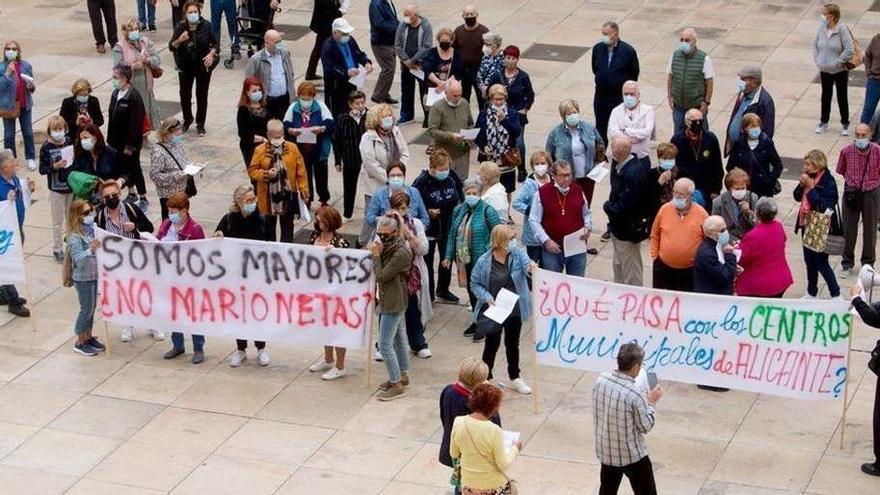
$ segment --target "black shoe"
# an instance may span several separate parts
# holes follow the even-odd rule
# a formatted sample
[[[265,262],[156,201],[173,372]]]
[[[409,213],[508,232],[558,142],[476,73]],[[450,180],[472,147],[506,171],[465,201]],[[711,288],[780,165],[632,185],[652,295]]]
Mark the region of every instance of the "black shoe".
[[[485,340],[485,335],[474,334],[473,339],[473,343],[479,343]]]
[[[152,31],[153,32],[157,31],[157,29],[155,25],[151,25],[148,27],[148,31]]]
[[[378,99],[373,97],[371,97],[371,101],[374,103],[379,104],[385,103],[385,101],[383,100]]]
[[[600,238],[602,242],[607,242],[611,240],[612,235],[610,231],[610,230],[602,234],[601,238]]]
[[[308,75],[308,73],[305,77],[306,80],[309,81],[321,80],[322,78],[323,77],[316,75],[318,74],[314,74]]]
[[[204,127],[202,126],[197,126],[197,133],[199,137],[204,137],[206,133],[206,131]]]
[[[385,103],[393,105],[394,104],[398,104],[399,102],[399,101],[390,96],[385,99]]]
[[[709,391],[714,392],[728,392],[729,390],[728,388],[711,386],[703,385],[697,385],[697,388],[701,390]]]
[[[861,471],[866,474],[873,476],[880,476],[880,463],[866,463],[861,465]]]
[[[176,357],[185,353],[185,349],[172,348],[164,354],[164,359],[172,359]]]
[[[598,255],[598,250],[595,248],[588,248],[586,252],[587,254],[592,255]]]
[[[476,326],[475,324],[471,324],[462,334],[466,337],[470,337],[475,336],[476,332]]]
[[[104,352],[106,350],[106,346],[102,343],[96,338],[92,337],[86,341],[86,343],[93,347],[96,351],[100,352]]]
[[[182,132],[184,133],[188,132],[188,131],[192,125],[193,122],[191,121],[184,121],[183,124],[182,128]]]
[[[32,316],[28,308],[21,304],[16,304],[14,305],[9,305],[8,309],[10,313],[14,315],[19,317],[26,318]]]
[[[8,305],[8,301],[5,296],[0,296],[0,306],[3,306]]]
[[[438,299],[452,303],[460,303],[460,298],[456,296],[447,290],[447,291],[440,292],[438,291],[435,295]]]

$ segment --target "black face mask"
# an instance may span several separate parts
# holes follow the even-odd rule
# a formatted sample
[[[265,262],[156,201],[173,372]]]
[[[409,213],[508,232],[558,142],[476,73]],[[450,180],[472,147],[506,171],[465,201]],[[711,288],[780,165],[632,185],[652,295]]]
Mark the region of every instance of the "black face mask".
[[[442,50],[448,50],[452,45],[452,43],[450,42],[441,42],[440,41],[439,46]]]
[[[475,17],[469,17],[464,19],[466,26],[471,27],[475,26],[477,23],[477,18]]]
[[[702,132],[702,128],[703,123],[702,120],[694,120],[690,122],[689,126],[689,130],[693,133],[697,134]]]
[[[105,199],[105,202],[104,200],[106,206],[111,209],[115,209],[119,206],[120,202],[120,198],[116,196]]]
[[[383,245],[387,245],[393,242],[394,236],[393,234],[378,234],[378,236]]]

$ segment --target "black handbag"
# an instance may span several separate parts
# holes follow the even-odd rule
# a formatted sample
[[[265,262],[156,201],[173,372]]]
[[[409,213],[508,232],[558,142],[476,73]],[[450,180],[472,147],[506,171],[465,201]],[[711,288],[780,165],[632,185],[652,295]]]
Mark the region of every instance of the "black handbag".
[[[869,153],[868,162],[866,162],[861,179],[859,188],[852,187],[848,185],[844,184],[843,202],[849,207],[853,209],[859,209],[860,207],[863,195],[863,191],[861,190],[864,186],[866,175],[868,168],[868,164],[870,161],[870,151]]]
[[[190,198],[191,198],[197,195],[197,190],[194,179],[192,175],[187,175],[187,181],[184,192]],[[174,161],[180,171],[185,170],[181,166],[179,162],[173,154],[162,143],[156,143],[164,150],[169,154]]]
[[[485,315],[485,311],[490,305],[484,305],[484,308],[479,313],[477,317],[475,331],[477,335],[484,336],[500,332],[503,326]]]
[[[880,340],[878,340],[874,348],[871,352],[871,356],[868,363],[868,367],[875,375],[880,376]]]

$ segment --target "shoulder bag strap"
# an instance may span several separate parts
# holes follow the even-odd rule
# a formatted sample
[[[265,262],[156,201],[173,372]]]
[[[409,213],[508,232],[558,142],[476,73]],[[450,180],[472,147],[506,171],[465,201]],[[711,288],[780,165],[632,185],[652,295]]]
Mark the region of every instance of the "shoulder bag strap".
[[[180,171],[184,171],[177,159],[169,149],[161,143],[155,143],[159,146],[172,158]]]
[[[482,458],[490,463],[507,481],[509,483],[511,480],[504,471],[499,468],[493,457],[486,456],[477,446],[475,441],[468,428],[467,424],[464,424],[464,428],[471,442],[474,449]]]

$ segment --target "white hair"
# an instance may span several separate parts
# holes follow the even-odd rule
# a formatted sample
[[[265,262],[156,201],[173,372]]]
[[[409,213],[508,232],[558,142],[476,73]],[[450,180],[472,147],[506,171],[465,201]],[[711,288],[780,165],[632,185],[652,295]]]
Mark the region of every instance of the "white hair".
[[[673,189],[675,190],[683,188],[688,194],[693,195],[695,191],[695,183],[691,179],[687,178],[680,178],[675,181]]]
[[[703,223],[702,227],[704,235],[715,238],[710,234],[714,234],[720,232],[726,229],[726,223],[722,216],[715,215],[711,215],[706,218]]]

